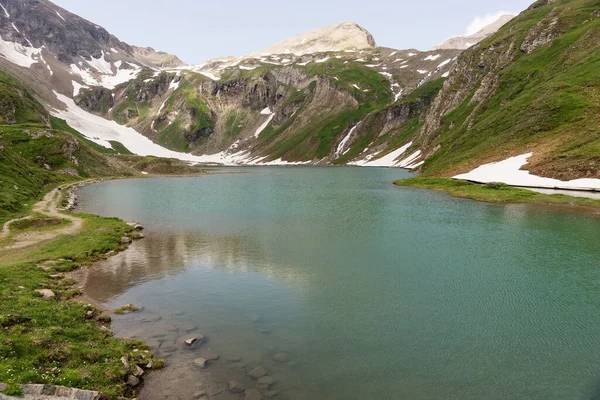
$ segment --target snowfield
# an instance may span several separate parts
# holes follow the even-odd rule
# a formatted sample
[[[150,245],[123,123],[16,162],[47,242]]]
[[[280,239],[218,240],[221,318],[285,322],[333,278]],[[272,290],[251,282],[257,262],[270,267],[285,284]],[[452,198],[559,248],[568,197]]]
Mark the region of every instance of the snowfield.
[[[587,190],[600,190],[600,179],[579,179],[568,181],[561,181],[556,179],[540,177],[532,174],[528,171],[520,169],[527,164],[529,159],[534,153],[528,153],[518,156],[512,157],[502,161],[483,165],[468,173],[459,175],[454,177],[456,179],[467,180],[480,183],[501,182],[513,186],[552,189]]]

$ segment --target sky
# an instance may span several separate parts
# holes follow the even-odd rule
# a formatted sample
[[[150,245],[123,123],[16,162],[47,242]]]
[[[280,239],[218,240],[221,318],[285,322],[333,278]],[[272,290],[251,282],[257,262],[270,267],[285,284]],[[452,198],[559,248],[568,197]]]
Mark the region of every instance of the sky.
[[[378,45],[398,49],[411,49],[426,50],[452,37],[475,32],[502,14],[509,13],[516,14],[528,7],[534,0],[505,0],[501,1],[479,0],[429,0],[421,1],[409,0],[300,0],[292,2],[283,0],[151,0],[53,0],[60,6],[103,27],[126,43],[139,46],[147,46],[174,54],[187,63],[198,64],[209,59],[230,55],[237,56],[261,50],[277,42],[302,32],[346,21],[355,21],[372,33]]]

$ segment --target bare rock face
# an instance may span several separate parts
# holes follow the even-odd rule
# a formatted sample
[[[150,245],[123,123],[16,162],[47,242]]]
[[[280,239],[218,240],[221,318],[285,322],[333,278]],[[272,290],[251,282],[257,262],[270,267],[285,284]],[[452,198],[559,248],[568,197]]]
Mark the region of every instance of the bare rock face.
[[[528,35],[523,42],[520,50],[528,54],[529,54],[536,50],[537,48],[554,40],[560,35],[559,26],[559,18],[555,16],[553,11],[547,18],[539,22],[535,27],[531,29]]]

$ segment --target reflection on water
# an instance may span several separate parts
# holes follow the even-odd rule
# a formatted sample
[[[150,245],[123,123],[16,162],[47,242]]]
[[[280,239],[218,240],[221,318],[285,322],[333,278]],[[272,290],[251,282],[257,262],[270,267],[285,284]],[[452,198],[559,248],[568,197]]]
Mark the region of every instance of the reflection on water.
[[[240,398],[227,392],[225,382],[235,378],[248,388],[257,385],[246,373],[258,363],[266,367],[283,399],[498,399],[517,398],[542,399],[591,398],[599,381],[600,271],[598,267],[600,223],[595,217],[554,213],[523,205],[498,206],[451,198],[440,193],[392,187],[390,183],[405,172],[382,169],[330,168],[257,168],[248,173],[195,178],[118,181],[86,187],[82,193],[86,210],[136,220],[147,226],[147,238],[89,272],[85,292],[113,308],[128,303],[144,306],[142,312],[114,318],[115,333],[143,338],[170,362],[166,372],[149,377],[141,399],[189,398],[202,389],[216,399]],[[193,359],[217,352],[222,356],[204,371],[193,366]],[[200,348],[187,349],[182,341],[200,333],[209,339]],[[277,363],[273,355],[283,352],[289,360]]]

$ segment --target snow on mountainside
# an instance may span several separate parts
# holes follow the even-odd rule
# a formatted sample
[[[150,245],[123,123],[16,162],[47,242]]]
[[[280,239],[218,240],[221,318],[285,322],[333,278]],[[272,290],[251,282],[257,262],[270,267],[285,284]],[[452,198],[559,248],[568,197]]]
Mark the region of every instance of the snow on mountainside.
[[[498,31],[503,26],[515,18],[515,15],[502,15],[499,19],[483,28],[474,34],[473,35],[456,37],[450,39],[439,45],[433,47],[431,50],[452,49],[457,49],[464,50],[480,42]]]

